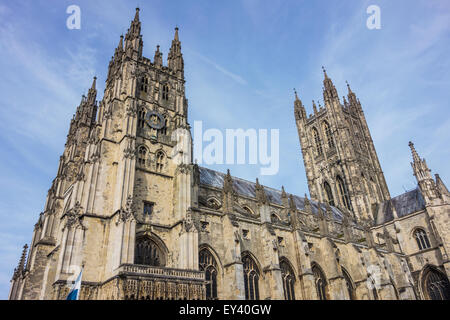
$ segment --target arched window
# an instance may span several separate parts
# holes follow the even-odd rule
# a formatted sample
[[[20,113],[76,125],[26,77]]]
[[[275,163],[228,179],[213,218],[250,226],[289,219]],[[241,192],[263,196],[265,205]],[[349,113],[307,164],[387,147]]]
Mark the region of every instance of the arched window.
[[[139,128],[143,128],[145,124],[145,121],[146,109],[143,107],[139,109],[138,116],[138,126]]]
[[[156,172],[161,172],[163,171],[164,163],[164,159],[165,157],[163,152],[162,151],[158,151],[156,155]]]
[[[283,287],[284,294],[285,300],[295,300],[295,291],[294,293],[295,278],[294,273],[289,263],[284,260],[283,259],[280,263],[280,267],[282,275]]]
[[[355,300],[355,289],[353,283],[349,274],[343,267],[342,270],[345,282],[346,282],[346,285],[350,300]]]
[[[205,248],[199,252],[199,264],[200,270],[205,272],[205,278],[207,282],[206,287],[206,299],[212,300],[213,299],[217,299],[218,295],[217,294],[217,264],[213,256],[209,250]]]
[[[433,267],[428,267],[423,273],[422,282],[422,286],[425,299],[430,300],[450,300],[450,283],[447,276],[435,268]]]
[[[140,146],[138,150],[138,160],[137,158],[138,165],[145,167],[146,161],[147,150],[144,146]]]
[[[324,188],[327,198],[327,200],[330,205],[331,206],[335,206],[334,200],[331,188],[329,184],[325,180],[324,184]]]
[[[322,146],[321,143],[319,133],[317,129],[313,127],[312,129],[314,140],[316,145],[316,149],[317,153],[319,156],[323,154]]]
[[[163,254],[161,250],[153,240],[146,236],[141,236],[136,239],[135,254],[135,264],[154,266],[163,266],[164,262],[163,258]]]
[[[317,289],[317,294],[320,300],[327,300],[327,282],[325,276],[320,268],[316,265],[315,264],[312,268],[313,273],[315,281],[316,291]]]
[[[429,240],[426,233],[423,229],[417,229],[414,233],[414,238],[415,236],[419,249],[419,250],[423,250],[427,249],[431,247]]]
[[[344,182],[340,176],[337,176],[336,180],[338,188],[339,193],[343,204],[348,210],[351,210],[350,203],[347,192],[347,189],[344,183]]]
[[[245,255],[242,259],[244,271],[245,300],[259,300],[259,272],[256,263],[249,255]]]
[[[162,99],[167,101],[169,97],[169,88],[167,84],[164,84],[162,87]]]
[[[145,92],[146,94],[148,91],[148,87],[149,81],[147,77],[142,77],[141,80],[141,88],[140,86],[141,91]]]
[[[327,143],[330,149],[334,148],[335,146],[331,131],[330,124],[329,126],[328,122],[324,121],[323,124],[323,130],[324,130],[327,141]]]

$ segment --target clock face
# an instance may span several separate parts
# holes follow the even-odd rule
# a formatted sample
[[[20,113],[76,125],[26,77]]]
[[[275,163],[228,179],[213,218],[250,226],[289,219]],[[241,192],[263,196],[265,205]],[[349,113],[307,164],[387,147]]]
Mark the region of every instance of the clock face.
[[[155,111],[148,111],[146,114],[145,120],[148,125],[152,128],[156,129],[157,130],[162,129],[165,125],[165,121],[164,116],[159,113]],[[156,121],[154,121],[154,116],[158,117],[157,118]]]

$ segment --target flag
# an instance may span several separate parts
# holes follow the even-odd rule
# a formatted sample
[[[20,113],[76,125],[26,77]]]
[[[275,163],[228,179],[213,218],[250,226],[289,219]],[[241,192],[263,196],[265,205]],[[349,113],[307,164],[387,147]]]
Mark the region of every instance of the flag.
[[[71,289],[66,299],[67,300],[78,300],[81,287],[81,280],[82,276],[83,268],[82,268],[79,275],[76,280]]]

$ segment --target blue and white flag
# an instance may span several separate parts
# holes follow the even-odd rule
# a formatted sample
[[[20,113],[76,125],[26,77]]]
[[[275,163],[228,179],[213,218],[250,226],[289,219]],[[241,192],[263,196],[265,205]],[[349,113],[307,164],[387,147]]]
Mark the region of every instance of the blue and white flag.
[[[67,300],[78,300],[81,287],[81,283],[83,268],[82,268],[79,275],[76,280],[71,289],[66,299]]]

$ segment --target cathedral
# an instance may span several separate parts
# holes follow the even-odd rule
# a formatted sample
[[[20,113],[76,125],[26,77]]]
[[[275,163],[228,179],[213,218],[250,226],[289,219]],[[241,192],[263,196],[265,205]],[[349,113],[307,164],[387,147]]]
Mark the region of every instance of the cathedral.
[[[138,8],[125,37],[121,36],[109,65],[103,98],[98,103],[95,77],[87,96],[83,96],[71,121],[66,143],[55,177],[48,192],[45,206],[36,223],[30,246],[26,246],[12,277],[9,300],[43,300],[66,299],[73,282],[82,269],[80,300],[195,300],[210,299],[245,300],[450,300],[450,193],[438,174],[434,176],[411,142],[412,172],[417,180],[417,188],[397,196],[391,197],[359,99],[348,85],[348,96],[341,98],[325,69],[323,87],[324,106],[313,104],[313,114],[308,114],[296,92],[293,107],[306,173],[310,197],[296,195],[283,187],[279,190],[261,185],[258,180],[248,181],[200,166],[191,161],[192,154],[183,154],[182,161],[175,159],[177,139],[171,139],[178,130],[191,131],[188,119],[188,101],[185,94],[184,61],[177,27],[165,64],[158,45],[153,60],[143,56],[143,42]],[[193,140],[189,137],[187,143],[190,151]]]

